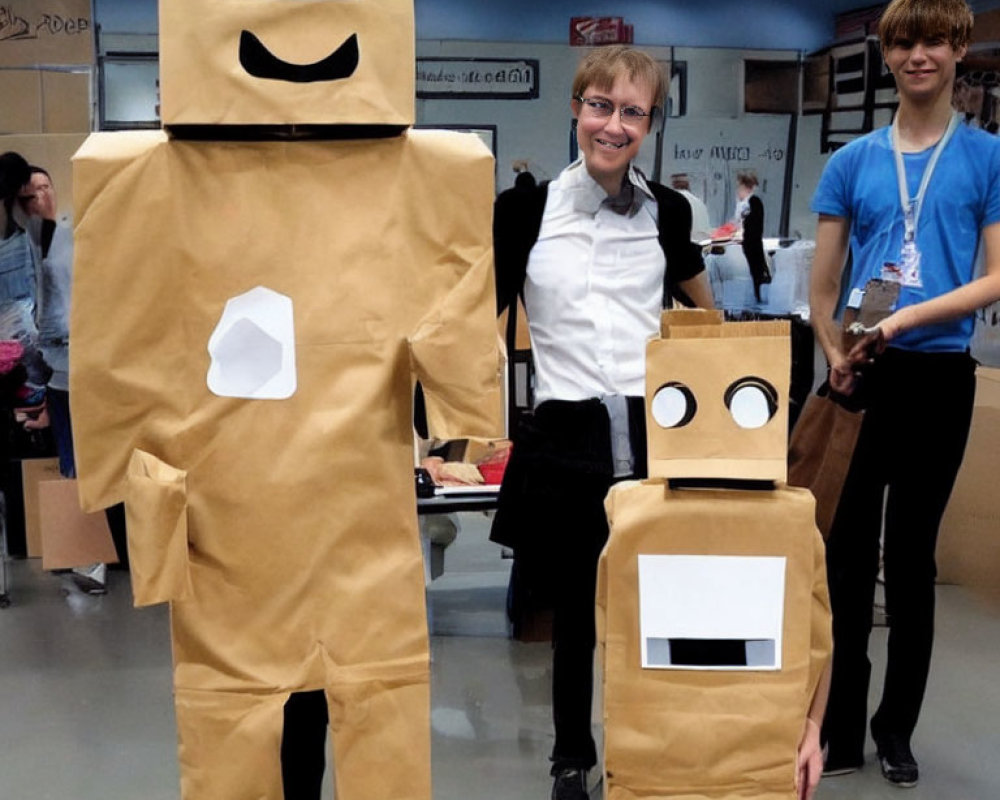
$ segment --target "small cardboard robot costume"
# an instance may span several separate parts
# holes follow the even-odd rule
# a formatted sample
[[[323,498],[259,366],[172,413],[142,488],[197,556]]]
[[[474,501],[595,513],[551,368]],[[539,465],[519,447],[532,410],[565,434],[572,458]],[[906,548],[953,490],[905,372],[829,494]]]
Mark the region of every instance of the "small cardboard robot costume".
[[[789,357],[787,322],[724,323],[717,312],[665,312],[660,337],[647,345],[647,414],[650,480],[615,485],[606,500],[611,535],[599,565],[597,616],[604,670],[604,742],[607,797],[611,800],[639,798],[794,800],[796,756],[809,706],[832,648],[822,540],[814,523],[814,502],[807,490],[784,486]]]
[[[499,436],[501,415],[491,249],[493,158],[475,135],[407,130],[413,119],[413,22],[411,1],[163,0],[160,23],[164,132],[94,134],[75,157],[77,259],[73,302],[71,394],[82,504],[96,510],[125,498],[136,604],[170,601],[182,793],[185,800],[281,799],[280,745],[284,704],[292,691],[326,691],[338,798],[348,800],[429,799],[429,665],[423,575],[413,487],[412,402],[415,379],[423,385],[430,430],[439,437]]]

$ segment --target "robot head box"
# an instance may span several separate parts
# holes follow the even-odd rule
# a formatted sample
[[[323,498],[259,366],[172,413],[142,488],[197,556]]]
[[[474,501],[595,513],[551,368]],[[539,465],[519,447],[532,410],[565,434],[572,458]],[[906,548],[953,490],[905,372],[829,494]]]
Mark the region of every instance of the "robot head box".
[[[161,114],[164,125],[176,132],[211,126],[237,126],[252,130],[296,126],[381,126],[398,131],[414,122],[414,29],[412,0],[160,0],[159,21]]]
[[[646,418],[648,434],[649,474],[651,478],[785,481],[788,419],[787,399],[791,364],[789,323],[782,321],[724,323],[721,311],[683,310],[663,313],[660,338],[651,339],[646,350]]]

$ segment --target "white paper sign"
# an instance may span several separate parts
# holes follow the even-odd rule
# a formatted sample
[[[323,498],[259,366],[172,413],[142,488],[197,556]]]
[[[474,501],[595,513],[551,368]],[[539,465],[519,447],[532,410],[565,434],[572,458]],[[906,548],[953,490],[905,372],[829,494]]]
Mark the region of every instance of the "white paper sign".
[[[209,389],[218,396],[254,399],[286,399],[294,394],[297,386],[296,375],[293,309],[291,298],[260,286],[227,301],[223,314],[208,342],[208,349],[211,359],[207,379]]]
[[[786,558],[780,557],[710,556],[694,555],[638,555],[641,651],[642,668],[701,670],[781,670],[782,637]]]

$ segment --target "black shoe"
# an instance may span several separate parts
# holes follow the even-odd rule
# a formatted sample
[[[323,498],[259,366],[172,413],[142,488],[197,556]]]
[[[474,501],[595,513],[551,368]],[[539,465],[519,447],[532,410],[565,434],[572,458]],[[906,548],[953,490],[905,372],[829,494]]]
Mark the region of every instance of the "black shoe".
[[[589,795],[586,786],[586,770],[575,768],[565,768],[556,773],[551,794],[551,800],[589,800]]]
[[[877,753],[883,777],[890,783],[901,788],[909,788],[917,785],[919,778],[919,772],[917,763],[912,753],[909,742],[898,736],[890,734],[876,740]]]

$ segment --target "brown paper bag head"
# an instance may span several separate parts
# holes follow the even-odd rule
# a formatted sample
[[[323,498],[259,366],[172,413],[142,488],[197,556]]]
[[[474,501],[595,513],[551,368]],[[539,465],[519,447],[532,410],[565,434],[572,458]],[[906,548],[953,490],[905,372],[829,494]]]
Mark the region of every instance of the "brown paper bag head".
[[[161,114],[164,125],[320,126],[331,125],[365,125],[408,126],[414,122],[414,28],[412,0],[195,0],[161,0],[159,14]]]
[[[649,340],[646,356],[646,418],[648,434],[649,473],[650,477],[772,480],[785,481],[788,419],[787,400],[790,375],[790,326],[784,321],[724,323],[721,312],[696,310],[664,311],[661,324],[661,338]]]

